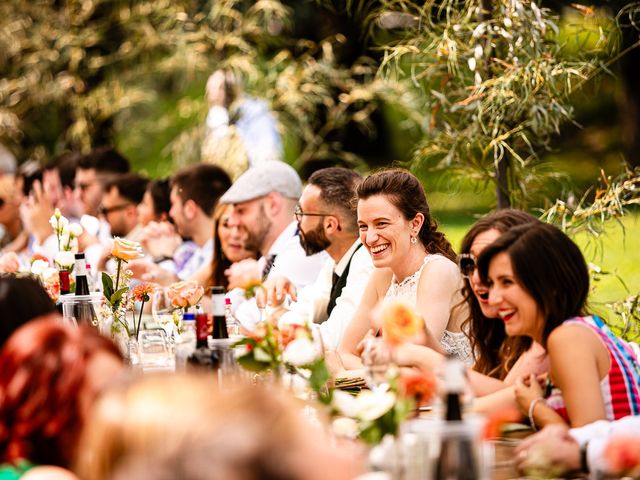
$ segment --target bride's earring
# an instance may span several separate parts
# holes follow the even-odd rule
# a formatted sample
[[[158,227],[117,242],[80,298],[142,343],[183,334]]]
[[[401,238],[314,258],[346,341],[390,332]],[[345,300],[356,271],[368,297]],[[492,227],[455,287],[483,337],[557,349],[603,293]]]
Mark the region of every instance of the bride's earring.
[[[415,236],[411,236],[410,239],[410,243],[412,244],[416,244],[417,242],[417,237]]]

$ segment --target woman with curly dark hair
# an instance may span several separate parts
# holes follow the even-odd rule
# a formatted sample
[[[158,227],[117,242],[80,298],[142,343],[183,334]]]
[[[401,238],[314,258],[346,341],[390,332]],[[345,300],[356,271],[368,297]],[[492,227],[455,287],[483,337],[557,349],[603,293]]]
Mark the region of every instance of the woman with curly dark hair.
[[[19,329],[9,338],[0,354],[0,464],[0,479],[18,479],[28,472],[29,477],[40,478],[39,473],[51,480],[75,478],[66,469],[70,467],[76,453],[78,436],[85,420],[89,407],[99,392],[120,373],[123,367],[121,354],[115,345],[96,331],[87,327],[76,328],[65,325],[55,319],[33,320]]]
[[[371,276],[359,308],[346,330],[340,349],[341,353],[356,355],[357,346],[371,327],[370,314],[379,301],[399,298],[411,303],[425,320],[430,340],[429,345],[440,351],[457,356],[469,364],[473,362],[469,340],[461,328],[467,313],[460,294],[462,279],[455,262],[456,255],[444,234],[438,230],[437,222],[431,217],[424,190],[419,180],[405,169],[388,169],[374,173],[363,180],[357,188],[357,208],[360,239],[371,255],[375,269]],[[345,367],[356,368],[360,363],[353,357],[345,356]]]
[[[503,209],[480,218],[470,229],[462,240],[459,264],[464,280],[463,295],[470,312],[465,328],[469,336],[475,359],[469,378],[476,396],[488,395],[514,383],[517,378],[528,375],[545,373],[549,367],[546,354],[542,346],[526,337],[507,337],[504,325],[499,319],[497,309],[489,305],[489,288],[480,279],[476,266],[476,260],[484,249],[512,228],[521,225],[538,223],[538,219],[527,213],[513,209]],[[445,357],[420,346],[405,346],[396,351],[396,360],[402,365],[431,369],[437,368]],[[486,397],[478,403],[477,410],[491,409],[500,404],[499,395],[493,398]]]

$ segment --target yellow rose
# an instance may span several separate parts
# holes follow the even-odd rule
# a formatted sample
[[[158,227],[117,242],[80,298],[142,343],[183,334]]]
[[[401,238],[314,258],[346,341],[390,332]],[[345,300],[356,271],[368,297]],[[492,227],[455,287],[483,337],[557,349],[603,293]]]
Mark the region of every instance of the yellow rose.
[[[142,258],[144,255],[142,247],[140,243],[116,237],[113,239],[113,246],[111,251],[111,255],[126,262],[132,260]]]
[[[421,333],[424,326],[423,319],[417,315],[411,306],[404,302],[396,300],[384,306],[382,312],[382,330],[385,341],[392,345],[399,345],[407,342]]]

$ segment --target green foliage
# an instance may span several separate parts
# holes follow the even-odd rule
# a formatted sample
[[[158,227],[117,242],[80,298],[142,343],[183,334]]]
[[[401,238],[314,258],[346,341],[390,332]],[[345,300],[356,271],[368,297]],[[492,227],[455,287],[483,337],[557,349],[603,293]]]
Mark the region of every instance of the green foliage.
[[[558,17],[531,1],[501,0],[490,2],[491,12],[483,11],[480,2],[469,0],[431,0],[424,3],[397,0],[384,3],[384,15],[392,12],[415,19],[412,27],[403,30],[398,41],[384,48],[383,72],[387,78],[420,91],[422,102],[419,108],[427,115],[425,127],[426,138],[415,154],[414,169],[444,169],[481,182],[498,182],[496,170],[501,161],[508,166],[502,187],[514,205],[524,205],[533,191],[542,187],[556,173],[540,164],[538,154],[549,147],[553,136],[558,133],[563,122],[572,120],[571,93],[600,70],[602,54],[606,57],[614,53],[617,43],[615,34],[607,41],[607,31],[600,28],[598,41],[587,45],[592,47],[566,57],[559,34]]]

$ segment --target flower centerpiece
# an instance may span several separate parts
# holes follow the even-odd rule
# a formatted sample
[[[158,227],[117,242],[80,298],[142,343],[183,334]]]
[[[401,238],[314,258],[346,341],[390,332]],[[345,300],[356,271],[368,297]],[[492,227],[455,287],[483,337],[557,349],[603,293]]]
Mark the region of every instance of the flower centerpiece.
[[[185,311],[192,307],[196,306],[203,296],[204,294],[204,289],[195,279],[190,281],[182,281],[171,284],[167,292],[167,295],[174,307],[183,309]]]
[[[57,269],[50,266],[49,262],[44,258],[34,256],[32,259],[30,271],[32,275],[36,276],[46,290],[52,300],[56,302],[59,298],[61,290],[59,273]]]
[[[254,298],[263,286],[262,279],[261,280],[262,274],[260,265],[256,260],[250,259],[245,259],[231,265],[229,269],[229,275],[230,282],[228,288],[230,290],[238,288],[243,290],[245,298],[248,299]]]
[[[333,426],[336,432],[344,436],[357,437],[369,444],[378,444],[387,435],[396,436],[402,423],[414,412],[417,406],[431,401],[437,391],[435,378],[431,373],[421,372],[407,372],[403,371],[390,381],[388,389],[364,390],[355,396],[349,393],[338,390],[334,391],[332,403],[334,418]]]
[[[111,331],[112,334],[123,332],[128,336],[132,334],[126,315],[127,310],[132,309],[133,297],[129,295],[130,281],[133,273],[129,270],[123,269],[123,265],[134,259],[142,258],[144,256],[141,245],[139,243],[115,237],[113,241],[111,255],[116,261],[116,273],[114,277],[105,272],[102,273],[102,277],[103,293],[107,308],[112,318]],[[134,322],[134,332],[135,330],[135,320]]]
[[[61,291],[71,291],[71,283],[70,276],[75,264],[75,254],[78,250],[78,238],[83,232],[82,226],[78,223],[70,223],[67,218],[63,216],[57,207],[49,221],[57,240],[57,251],[54,257],[54,263],[58,269],[59,273],[59,283]]]

